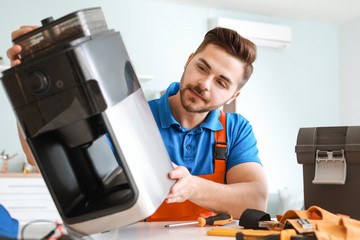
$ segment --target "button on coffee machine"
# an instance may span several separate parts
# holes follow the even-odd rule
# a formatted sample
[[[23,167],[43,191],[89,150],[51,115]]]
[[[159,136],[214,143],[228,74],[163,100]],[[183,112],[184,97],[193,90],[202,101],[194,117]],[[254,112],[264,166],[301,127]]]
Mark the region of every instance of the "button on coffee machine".
[[[46,92],[46,91],[48,88],[49,84],[49,80],[47,76],[43,72],[39,71],[34,71],[30,73],[28,79],[28,85],[31,90],[34,94],[40,94]]]
[[[162,203],[174,182],[168,178],[168,174],[173,168],[161,136],[130,61],[119,32],[108,29],[101,8],[91,8],[72,13],[56,20],[49,18],[42,21],[43,26],[13,40],[14,44],[21,44],[22,52],[18,55],[22,63],[3,72],[2,82],[24,135],[62,219],[65,224],[80,235],[85,235],[109,230],[134,223],[151,215]]]

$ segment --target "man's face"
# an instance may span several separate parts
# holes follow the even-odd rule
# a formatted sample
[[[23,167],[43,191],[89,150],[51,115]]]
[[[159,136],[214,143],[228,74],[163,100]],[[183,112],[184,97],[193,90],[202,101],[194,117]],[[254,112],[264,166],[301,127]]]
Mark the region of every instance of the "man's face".
[[[206,112],[214,110],[218,108],[230,100],[233,100],[238,94],[237,87],[244,73],[244,64],[238,59],[232,56],[221,48],[213,44],[209,44],[198,54],[190,56],[185,68],[180,84],[180,96],[182,105],[188,112]]]

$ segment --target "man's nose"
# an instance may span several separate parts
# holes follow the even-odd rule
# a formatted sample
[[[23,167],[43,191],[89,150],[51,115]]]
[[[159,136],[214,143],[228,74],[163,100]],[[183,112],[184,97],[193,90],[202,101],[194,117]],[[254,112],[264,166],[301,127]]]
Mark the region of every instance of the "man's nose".
[[[209,91],[211,87],[211,85],[212,77],[210,76],[206,76],[208,77],[205,77],[199,80],[198,82],[201,88],[202,89],[206,91]]]

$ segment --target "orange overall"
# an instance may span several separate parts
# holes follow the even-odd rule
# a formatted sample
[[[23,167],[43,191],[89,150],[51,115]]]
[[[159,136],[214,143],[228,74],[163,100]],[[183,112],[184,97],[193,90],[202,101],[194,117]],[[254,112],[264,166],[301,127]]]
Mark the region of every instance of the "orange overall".
[[[214,213],[191,202],[187,200],[187,201],[179,203],[171,203],[169,204],[164,201],[153,215],[146,219],[145,221],[189,221],[196,220],[200,217],[204,217],[214,216]],[[221,110],[219,120],[223,125],[223,129],[218,131],[214,131],[215,140],[215,144],[214,157],[215,161],[214,168],[214,173],[205,175],[201,175],[197,176],[205,179],[220,183],[224,183],[225,176],[226,170],[226,155],[227,151],[226,134],[226,114]]]

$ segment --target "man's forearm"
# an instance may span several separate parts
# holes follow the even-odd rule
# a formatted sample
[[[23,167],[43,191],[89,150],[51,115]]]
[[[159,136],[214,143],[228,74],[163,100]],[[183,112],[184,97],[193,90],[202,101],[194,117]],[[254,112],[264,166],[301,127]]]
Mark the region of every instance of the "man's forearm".
[[[36,166],[36,164],[34,158],[26,141],[23,135],[19,125],[17,123],[18,132],[21,145],[26,156],[26,158],[29,164],[33,165],[31,166]]]
[[[221,184],[198,177],[194,177],[194,183],[198,190],[189,200],[198,205],[217,213],[227,213],[232,215],[235,219],[239,219],[244,210],[248,208],[258,209],[266,211],[267,201],[267,188],[266,184],[257,181],[226,184]]]
[[[219,213],[226,213],[231,214],[234,218],[239,219],[244,210],[248,208],[260,209],[265,211],[267,203],[267,182],[264,170],[260,164],[255,162],[248,162],[246,163],[238,164],[227,171],[226,176],[227,184],[218,183],[196,176],[191,175],[186,167],[179,166],[169,173],[169,177],[172,179],[177,180],[175,184],[172,188],[166,200],[168,203],[181,202],[189,200],[200,206],[212,211]]]

